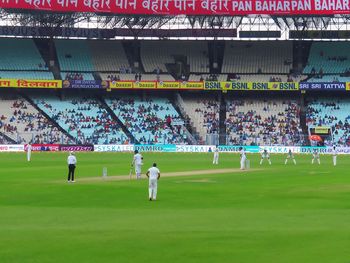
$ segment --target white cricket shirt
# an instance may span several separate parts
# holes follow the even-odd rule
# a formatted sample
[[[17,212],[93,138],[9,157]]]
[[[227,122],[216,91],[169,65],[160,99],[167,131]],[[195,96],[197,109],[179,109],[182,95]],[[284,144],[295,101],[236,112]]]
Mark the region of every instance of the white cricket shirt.
[[[138,153],[134,155],[134,161],[135,165],[141,165],[142,163],[142,155]]]
[[[157,167],[153,167],[148,170],[149,174],[149,179],[152,180],[156,179],[158,178],[158,174],[160,173],[159,169]]]
[[[68,165],[73,164],[75,165],[77,162],[77,160],[75,156],[71,155],[69,156],[68,157],[67,161]]]

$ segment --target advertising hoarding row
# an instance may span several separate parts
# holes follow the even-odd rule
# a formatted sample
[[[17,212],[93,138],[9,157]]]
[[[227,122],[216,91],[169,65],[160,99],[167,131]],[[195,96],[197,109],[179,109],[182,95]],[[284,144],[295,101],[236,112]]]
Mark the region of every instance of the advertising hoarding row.
[[[72,151],[77,152],[92,152],[90,151],[99,152],[127,152],[131,153],[135,150],[142,152],[157,152],[196,153],[209,153],[213,152],[216,146],[214,145],[179,145],[167,144],[145,145],[131,145],[133,144],[125,145],[70,145],[48,144],[32,144],[32,151],[56,152],[61,151],[68,152]],[[285,146],[230,146],[219,145],[218,147],[220,152],[225,153],[239,153],[242,147],[244,148],[247,153],[258,153],[266,150],[273,154],[286,154],[290,149],[293,153],[304,154],[311,154],[315,148],[322,154],[332,154],[332,147]],[[27,150],[27,145],[0,145],[0,152],[23,152]],[[337,152],[340,154],[350,154],[350,147],[337,147]]]
[[[302,15],[325,15],[350,14],[350,4],[348,0],[256,0],[112,0],[114,1],[106,0],[4,0],[0,2],[0,8],[23,9],[41,10],[55,12],[92,12],[116,14],[141,15],[213,15],[240,16],[256,14],[261,15],[283,15],[287,16]]]

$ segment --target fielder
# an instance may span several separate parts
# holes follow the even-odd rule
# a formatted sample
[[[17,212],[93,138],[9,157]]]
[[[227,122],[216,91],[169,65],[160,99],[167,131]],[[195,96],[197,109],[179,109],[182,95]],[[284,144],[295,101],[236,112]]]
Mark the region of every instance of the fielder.
[[[149,200],[152,201],[152,200],[155,201],[157,196],[157,185],[158,181],[160,178],[160,172],[158,168],[156,163],[153,163],[153,166],[147,170],[146,176],[149,178]]]
[[[285,166],[290,158],[291,159],[292,159],[295,165],[296,165],[296,161],[293,154],[291,150],[289,148],[289,151],[286,158],[285,162]]]
[[[312,164],[314,164],[314,161],[317,160],[317,161],[320,166],[320,156],[318,151],[316,150],[318,149],[314,149],[312,155],[313,155]]]
[[[141,179],[141,166],[143,165],[142,160],[143,162],[143,158],[142,155],[137,151],[139,150],[135,150],[134,153],[133,161],[132,162],[132,166],[135,166],[136,179]]]
[[[246,168],[246,154],[244,148],[241,147],[240,156],[240,168],[241,170],[245,170]]]
[[[27,147],[27,161],[30,162],[31,158],[31,154],[32,148],[31,144],[28,144]]]
[[[333,164],[335,167],[337,163],[337,151],[336,146],[333,146],[332,152]]]
[[[218,165],[219,157],[219,149],[217,145],[214,151],[213,164],[214,164]]]
[[[271,165],[270,155],[269,154],[266,149],[261,153],[261,159],[260,164],[261,166],[265,158],[266,160],[267,158],[268,163]]]

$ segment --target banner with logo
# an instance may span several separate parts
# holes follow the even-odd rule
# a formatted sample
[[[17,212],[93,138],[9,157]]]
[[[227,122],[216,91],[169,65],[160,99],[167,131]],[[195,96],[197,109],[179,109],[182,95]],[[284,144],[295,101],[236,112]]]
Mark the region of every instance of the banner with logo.
[[[346,84],[346,83],[324,83],[312,83],[314,82],[306,83],[305,82],[299,84],[300,90],[346,90],[347,85]]]
[[[64,80],[63,83],[63,88],[78,89],[108,89],[109,87],[109,83],[108,81],[92,80]]]
[[[180,89],[197,90],[203,90],[204,88],[204,82],[200,81],[193,81],[189,82],[180,82]]]
[[[9,9],[22,9],[41,10],[47,12],[83,12],[100,13],[138,15],[221,15],[229,16],[262,15],[280,15],[284,16],[307,15],[325,15],[350,14],[350,4],[348,0],[339,0],[335,1],[323,0],[243,0],[166,0],[159,1],[149,0],[118,0],[114,1],[104,0],[44,0],[40,1],[30,0],[9,0],[1,2],[0,8]]]
[[[59,144],[32,144],[32,151],[51,151],[56,152],[60,150],[59,148]],[[25,145],[24,148],[26,152],[28,145]]]
[[[23,152],[24,150],[24,145],[0,145],[0,152]]]
[[[77,152],[81,152],[94,151],[94,145],[60,145],[59,148],[60,151],[68,152],[70,151]]]
[[[134,150],[134,145],[94,145],[94,151],[97,152],[133,152]]]
[[[136,89],[156,89],[157,87],[157,82],[155,81],[141,81],[139,82],[137,81],[133,83],[133,88]]]
[[[180,82],[172,81],[161,81],[157,83],[157,88],[160,89],[180,89]]]
[[[295,82],[230,82],[206,81],[204,87],[204,89],[209,90],[222,90],[245,91],[243,90],[252,91],[298,91],[299,89],[299,83]]]
[[[17,79],[0,79],[0,88],[34,88],[45,89],[49,88],[51,89],[62,88],[62,81],[60,80],[37,80]]]
[[[109,83],[109,87],[112,89],[132,89],[133,87],[133,81],[110,81]]]

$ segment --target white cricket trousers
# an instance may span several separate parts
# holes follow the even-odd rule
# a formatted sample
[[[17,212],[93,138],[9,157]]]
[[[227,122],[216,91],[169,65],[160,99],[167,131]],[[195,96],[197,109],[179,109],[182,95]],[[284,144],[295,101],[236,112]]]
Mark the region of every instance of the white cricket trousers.
[[[245,167],[246,157],[242,157],[240,163],[240,167],[241,165],[240,169],[243,169],[241,170],[245,169]]]
[[[149,179],[149,198],[153,200],[156,200],[157,194],[157,184],[158,180],[156,179]]]
[[[141,176],[141,165],[140,164],[136,164],[135,167],[135,171],[137,179],[139,179]]]
[[[29,162],[31,159],[31,151],[28,151],[27,154],[27,161]]]
[[[219,156],[219,154],[218,153],[214,153],[213,164],[218,164]]]
[[[333,165],[336,166],[337,160],[337,156],[333,156]]]

